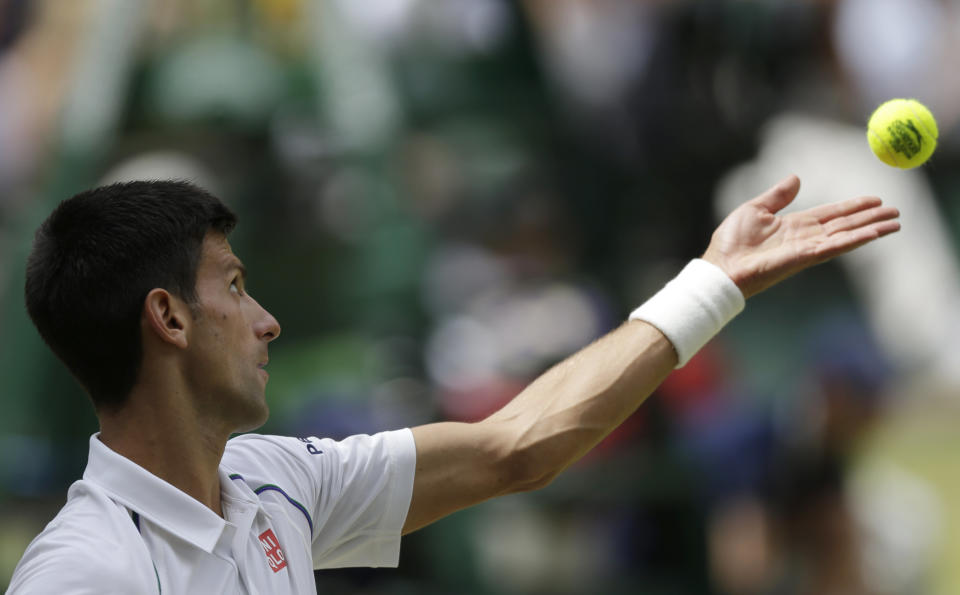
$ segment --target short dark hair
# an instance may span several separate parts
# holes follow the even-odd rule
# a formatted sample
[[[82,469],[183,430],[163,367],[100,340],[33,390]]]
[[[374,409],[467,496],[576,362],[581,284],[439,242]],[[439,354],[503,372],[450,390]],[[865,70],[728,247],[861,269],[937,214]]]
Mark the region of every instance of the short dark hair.
[[[191,183],[180,181],[140,181],[114,184],[84,191],[62,202],[38,228],[27,263],[25,289],[27,311],[43,339],[68,368],[89,395],[97,409],[117,410],[123,405],[138,376],[142,359],[140,320],[145,297],[153,288],[163,288],[191,304],[196,302],[196,275],[204,238],[211,230],[227,235],[236,224],[236,215],[216,197]]]

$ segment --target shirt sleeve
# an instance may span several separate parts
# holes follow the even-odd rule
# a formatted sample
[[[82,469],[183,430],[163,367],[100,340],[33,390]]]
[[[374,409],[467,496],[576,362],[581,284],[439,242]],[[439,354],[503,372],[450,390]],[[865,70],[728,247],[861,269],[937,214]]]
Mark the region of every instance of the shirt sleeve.
[[[399,559],[400,536],[411,501],[416,458],[415,443],[409,429],[371,435],[356,435],[341,441],[313,437],[297,438],[248,434],[230,440],[224,456],[224,465],[239,471],[255,493],[278,497],[278,487],[290,499],[302,505],[311,534],[314,567],[318,569],[354,566],[397,566]]]

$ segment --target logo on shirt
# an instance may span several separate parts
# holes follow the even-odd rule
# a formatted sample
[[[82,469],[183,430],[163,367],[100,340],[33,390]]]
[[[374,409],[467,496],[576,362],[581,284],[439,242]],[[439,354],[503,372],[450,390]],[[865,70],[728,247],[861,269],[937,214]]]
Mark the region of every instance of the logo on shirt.
[[[314,439],[312,438],[298,438],[298,440],[306,444],[306,448],[309,453],[316,455],[324,452],[310,442]]]
[[[259,535],[259,541],[265,552],[269,566],[273,572],[278,572],[288,566],[278,540],[271,528]]]

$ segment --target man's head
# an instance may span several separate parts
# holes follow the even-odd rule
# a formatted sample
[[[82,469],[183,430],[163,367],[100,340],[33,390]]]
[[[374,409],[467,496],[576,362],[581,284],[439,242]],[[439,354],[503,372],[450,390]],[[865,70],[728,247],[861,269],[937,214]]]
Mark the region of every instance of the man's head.
[[[121,408],[137,379],[143,356],[141,319],[147,294],[159,287],[191,306],[199,301],[196,290],[197,270],[208,234],[225,238],[235,225],[237,217],[215,197],[187,182],[153,181],[115,184],[83,192],[61,203],[38,229],[27,265],[25,295],[28,312],[43,338],[88,392],[98,410],[115,410]]]

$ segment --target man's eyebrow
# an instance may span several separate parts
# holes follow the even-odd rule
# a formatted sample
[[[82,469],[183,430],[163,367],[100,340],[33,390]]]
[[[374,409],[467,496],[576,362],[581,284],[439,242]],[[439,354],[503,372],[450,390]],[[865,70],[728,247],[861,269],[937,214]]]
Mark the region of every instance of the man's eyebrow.
[[[237,270],[239,271],[241,278],[245,281],[247,277],[247,271],[243,263],[238,260],[231,260],[227,265],[227,271],[230,272]]]

